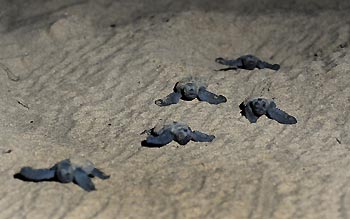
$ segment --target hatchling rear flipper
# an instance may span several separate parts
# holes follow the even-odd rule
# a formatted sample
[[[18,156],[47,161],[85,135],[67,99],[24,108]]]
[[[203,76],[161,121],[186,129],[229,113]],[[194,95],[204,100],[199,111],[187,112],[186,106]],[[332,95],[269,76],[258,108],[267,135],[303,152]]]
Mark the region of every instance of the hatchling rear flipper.
[[[146,140],[147,145],[148,144],[155,145],[165,145],[171,142],[174,138],[174,137],[170,131],[168,130],[163,132],[158,136],[149,135]]]
[[[94,185],[90,178],[89,177],[87,173],[80,168],[76,168],[74,172],[74,180],[76,183],[78,185],[86,191],[91,191],[96,190]]]
[[[212,140],[216,137],[213,135],[208,135],[204,133],[197,131],[193,131],[192,134],[192,140],[196,142],[209,142],[214,141]]]
[[[257,66],[257,68],[261,69],[268,68],[276,71],[280,69],[280,65],[278,64],[272,64],[262,61],[258,61]]]
[[[105,173],[98,169],[99,168],[94,168],[91,173],[92,175],[104,180],[110,178],[110,176],[105,174]]]
[[[161,106],[167,106],[169,105],[178,103],[181,97],[181,94],[176,92],[172,92],[174,93],[171,93],[167,96],[165,98],[156,100],[155,103],[156,105]]]
[[[297,122],[296,118],[279,109],[275,107],[272,107],[268,109],[266,115],[269,118],[275,120],[280,123],[283,124],[296,124]]]
[[[203,87],[201,89],[200,87],[198,94],[198,98],[200,101],[204,101],[209,103],[212,104],[218,104],[222,103],[227,102],[227,98],[222,95],[217,95],[208,91]]]
[[[19,174],[27,180],[36,181],[49,180],[54,178],[55,176],[55,170],[53,169],[34,169],[30,167],[24,167],[20,170]]]

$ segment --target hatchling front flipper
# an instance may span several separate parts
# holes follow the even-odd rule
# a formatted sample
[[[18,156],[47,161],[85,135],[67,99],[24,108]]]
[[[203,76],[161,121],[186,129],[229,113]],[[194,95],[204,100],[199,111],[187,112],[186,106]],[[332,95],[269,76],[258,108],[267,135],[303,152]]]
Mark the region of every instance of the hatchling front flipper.
[[[296,124],[297,122],[296,118],[290,115],[282,110],[278,109],[274,103],[272,103],[270,107],[268,109],[266,115],[269,118],[275,120],[280,123],[283,124]]]
[[[171,130],[166,130],[161,133],[161,134],[157,136],[151,135],[148,136],[146,140],[147,144],[156,145],[165,145],[171,142],[174,138],[173,134],[169,131]]]
[[[55,176],[55,170],[53,169],[34,169],[30,167],[24,167],[20,169],[19,175],[25,178],[26,180],[35,181],[50,180],[54,178]]]
[[[87,173],[81,168],[77,167],[74,172],[74,182],[86,191],[91,191],[96,190],[96,189],[93,183]]]
[[[276,71],[280,69],[280,65],[278,64],[271,64],[264,61],[259,60],[257,64],[257,68],[261,69],[268,68]]]
[[[227,98],[222,95],[217,95],[206,90],[206,88],[202,87],[199,90],[198,95],[198,99],[201,101],[203,101],[207,102],[211,104],[218,104],[222,103],[227,102]]]
[[[192,141],[199,142],[212,142],[215,137],[214,135],[210,135],[197,131],[193,131],[192,134]]]
[[[156,100],[155,103],[156,105],[161,106],[167,106],[169,105],[178,103],[181,97],[181,93],[176,92],[172,92],[174,93],[171,93],[167,96],[165,98]]]

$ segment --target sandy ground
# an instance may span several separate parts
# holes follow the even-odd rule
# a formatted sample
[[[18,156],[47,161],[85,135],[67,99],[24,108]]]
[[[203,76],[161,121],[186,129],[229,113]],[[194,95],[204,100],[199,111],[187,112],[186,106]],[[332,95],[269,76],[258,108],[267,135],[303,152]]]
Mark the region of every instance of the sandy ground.
[[[279,1],[275,0],[255,1],[162,1],[113,1],[109,0],[89,1],[19,1],[1,1],[0,18],[0,158],[0,218],[33,218],[37,219],[78,218],[179,218],[324,219],[350,219],[350,48],[350,1]],[[112,177],[108,180],[93,179],[98,191],[87,193],[74,184],[61,184],[53,182],[31,183],[14,179],[13,175],[23,166],[48,167],[60,160],[76,155],[88,158]],[[143,148],[140,143],[145,137],[141,131],[153,127],[161,118],[187,122],[193,129],[216,135],[213,143],[190,143],[182,147],[174,142],[162,148]],[[202,77],[209,81],[209,89],[228,98],[228,103],[215,105],[194,101],[161,108],[154,104],[155,100],[168,94],[179,79],[191,75]],[[240,115],[239,104],[249,95],[274,97],[279,107],[298,118],[298,125],[285,126],[264,117],[253,125]],[[267,70],[215,72],[220,66],[213,61],[218,56],[233,58],[248,53],[254,54],[269,62],[280,63],[282,67],[278,72]],[[13,72],[7,75],[6,68]]]

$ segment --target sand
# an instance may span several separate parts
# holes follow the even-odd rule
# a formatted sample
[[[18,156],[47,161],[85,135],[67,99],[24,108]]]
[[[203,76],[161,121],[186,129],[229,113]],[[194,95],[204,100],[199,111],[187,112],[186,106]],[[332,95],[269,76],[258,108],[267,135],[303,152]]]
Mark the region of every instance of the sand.
[[[279,1],[275,0],[255,1],[167,1],[113,1],[109,0],[89,1],[1,1],[0,18],[0,185],[0,218],[33,218],[38,219],[75,218],[179,218],[324,219],[350,218],[350,50],[350,3],[346,1]],[[71,156],[87,157],[112,177],[108,180],[93,179],[98,191],[87,193],[76,185],[51,182],[31,183],[12,178],[22,166],[46,167]],[[187,122],[192,129],[215,135],[216,139],[211,143],[190,143],[182,147],[175,142],[160,148],[141,147],[141,142],[146,136],[139,133],[165,119]],[[179,79],[190,75],[201,77],[209,82],[209,90],[227,97],[228,103],[213,105],[198,101],[184,102],[166,107],[158,107],[153,101],[168,94]],[[247,96],[263,96],[275,99],[278,106],[298,119],[297,125],[283,125],[263,117],[255,124],[251,124],[240,114],[239,105]],[[218,72],[213,70],[223,67],[213,61],[218,57],[234,58],[246,54],[253,54],[269,62],[282,64],[278,73],[267,69],[249,71],[243,70]]]

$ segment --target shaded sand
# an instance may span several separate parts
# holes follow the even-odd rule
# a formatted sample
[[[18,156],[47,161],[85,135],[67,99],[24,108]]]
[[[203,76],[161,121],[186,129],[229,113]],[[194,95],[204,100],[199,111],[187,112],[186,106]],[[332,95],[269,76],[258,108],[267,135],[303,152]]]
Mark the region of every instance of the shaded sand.
[[[190,1],[118,1],[35,1],[31,4],[18,1],[2,1],[0,12],[0,62],[14,73],[9,79],[2,67],[0,74],[0,184],[0,218],[33,218],[37,219],[80,218],[203,218],[329,219],[350,219],[350,51],[348,46],[350,35],[350,3],[346,1],[281,1],[274,0],[258,1]],[[86,157],[112,177],[108,180],[93,179],[98,191],[89,193],[72,184],[22,182],[12,177],[23,166],[48,167],[60,160],[77,155]],[[187,122],[193,129],[216,135],[216,139],[211,143],[190,143],[182,147],[174,142],[162,148],[147,148],[140,145],[145,136],[139,134],[144,130],[153,127],[161,118]],[[154,100],[165,96],[171,91],[176,81],[187,75],[200,76],[209,81],[209,90],[227,96],[228,102],[217,106],[197,101],[187,102],[182,101],[176,105],[162,108],[155,105]],[[263,117],[253,125],[240,115],[239,104],[249,95],[274,98],[278,106],[298,119],[298,125],[286,126]],[[270,62],[282,64],[279,72],[268,70],[214,72],[221,67],[213,61],[219,56],[232,58],[250,53]],[[11,80],[18,76],[20,81]]]

